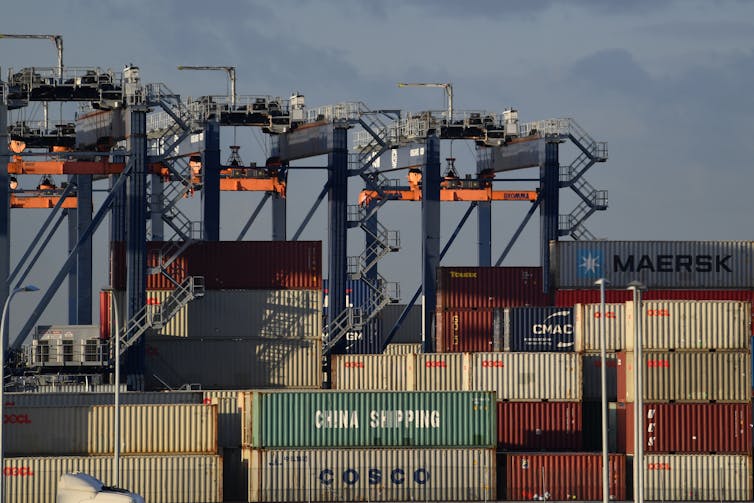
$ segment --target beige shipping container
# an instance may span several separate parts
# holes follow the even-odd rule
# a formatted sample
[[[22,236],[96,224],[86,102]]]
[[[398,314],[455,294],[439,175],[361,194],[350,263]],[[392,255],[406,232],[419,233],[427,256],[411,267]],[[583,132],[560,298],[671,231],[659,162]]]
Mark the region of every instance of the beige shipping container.
[[[686,350],[721,349],[740,350],[749,350],[751,334],[751,304],[747,302],[733,301],[692,301],[642,301],[641,306],[641,328],[642,348],[650,350],[663,350],[667,349]],[[626,316],[626,351],[633,351],[635,347],[635,331],[634,302],[628,301],[625,308]]]
[[[120,458],[120,476],[118,486],[141,495],[149,503],[214,503],[223,501],[222,478],[223,474],[222,459],[219,455],[148,455],[144,456],[125,456]],[[112,456],[91,456],[87,457],[38,457],[4,458],[5,474],[4,481],[5,503],[55,503],[58,480],[62,474],[79,471],[89,474],[107,485],[112,485]]]
[[[644,496],[645,500],[664,501],[752,501],[752,459],[750,455],[696,454],[647,454],[644,458]]]
[[[332,355],[332,388],[340,390],[374,390],[397,391],[410,391],[415,390],[415,364],[417,355],[413,354],[397,355],[375,354],[363,354],[359,355]]]
[[[417,354],[422,352],[422,343],[392,343],[388,344],[383,352],[385,354]]]
[[[374,449],[265,450],[244,450],[244,458],[248,461],[249,481],[248,502],[311,501],[490,501],[496,498],[496,462],[494,449]]]
[[[601,325],[600,304],[575,304],[574,309],[574,335],[577,347],[581,347],[584,352],[601,351]],[[626,343],[625,336],[625,305],[621,303],[605,303],[605,329],[606,351],[619,351],[625,348]]]
[[[515,353],[486,352],[472,354],[471,376],[471,389],[475,391],[489,390],[497,392],[497,400],[524,401],[550,400],[555,401],[580,401],[582,397],[582,366],[581,355],[576,353]]]
[[[416,390],[421,391],[466,391],[470,389],[470,381],[471,353],[436,353],[432,354],[416,354]]]
[[[658,352],[642,353],[644,400],[650,402],[663,402],[667,401],[688,402],[712,401],[725,402],[747,402],[751,400],[751,356],[750,352],[726,351],[711,352],[703,351],[683,351],[681,352]],[[618,402],[635,402],[634,375],[634,353],[620,352],[618,356],[617,369],[617,382]]]
[[[27,456],[46,455],[105,455],[113,452],[114,428],[114,406],[93,406],[89,407],[36,407],[28,408],[14,407],[5,409],[5,440],[3,449],[6,454]],[[121,405],[121,450],[122,454],[217,453],[217,405]]]

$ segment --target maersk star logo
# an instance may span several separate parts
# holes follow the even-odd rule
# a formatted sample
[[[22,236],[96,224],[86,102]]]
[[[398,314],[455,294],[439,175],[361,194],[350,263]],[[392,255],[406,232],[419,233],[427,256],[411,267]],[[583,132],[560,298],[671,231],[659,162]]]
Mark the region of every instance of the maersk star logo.
[[[603,263],[601,251],[591,250],[586,250],[579,253],[578,258],[578,266],[579,276],[584,277],[599,277],[602,273],[602,263]]]

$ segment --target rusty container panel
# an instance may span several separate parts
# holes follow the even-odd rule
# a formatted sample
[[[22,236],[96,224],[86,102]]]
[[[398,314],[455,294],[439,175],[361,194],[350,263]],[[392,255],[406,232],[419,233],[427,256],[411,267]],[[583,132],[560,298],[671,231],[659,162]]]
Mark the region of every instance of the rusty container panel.
[[[429,354],[419,353],[416,356],[416,389],[424,391],[462,391],[470,389],[470,375],[471,355],[466,353]]]
[[[480,310],[449,310],[445,311],[437,310],[436,315],[436,330],[437,352],[442,353],[481,352],[494,350],[494,337],[493,322],[494,310],[490,309]]]
[[[683,352],[660,352],[642,353],[644,400],[648,402],[664,402],[668,401],[685,402],[749,402],[751,398],[751,352],[721,351],[717,352],[685,351]],[[634,353],[618,352],[618,374],[618,402],[635,402],[634,377]]]
[[[594,501],[602,499],[602,454],[572,453],[560,454],[509,454],[505,456],[506,500],[540,500],[545,499],[559,501]],[[608,463],[609,499],[619,501],[626,500],[626,456],[621,454],[610,454]]]
[[[381,501],[488,501],[496,499],[496,462],[494,449],[392,449],[376,448],[371,449],[265,450],[245,450],[244,455],[248,463],[249,475],[248,502]]]
[[[118,486],[141,495],[148,503],[172,503],[181,502],[218,503],[223,501],[223,473],[222,458],[216,454],[206,455],[146,455],[124,456],[120,458],[120,474]],[[58,482],[62,474],[74,472],[85,472],[107,485],[113,485],[113,456],[64,456],[60,457],[17,457],[5,458],[4,463],[5,476],[4,480],[6,501],[17,503],[55,503]]]
[[[415,390],[415,372],[416,354],[395,355],[381,354],[366,354],[362,355],[332,355],[332,388],[340,390],[374,390],[397,391],[410,391]]]
[[[538,267],[440,267],[438,271],[438,284],[437,307],[439,311],[451,310],[486,309],[522,306],[543,306],[550,305],[550,296],[542,292],[542,268]]]
[[[750,403],[653,403],[644,405],[643,421],[644,425],[644,451],[650,453],[749,453],[752,446],[752,410]],[[618,412],[619,440],[618,448],[620,452],[634,454],[634,435],[633,420],[635,409],[635,403],[619,403]]]
[[[580,401],[582,397],[582,368],[581,355],[574,353],[472,353],[471,378],[471,390],[496,390],[498,400],[523,401]]]
[[[661,350],[667,349],[686,350],[720,349],[741,350],[749,350],[751,331],[751,306],[749,302],[729,301],[641,301],[641,309],[642,349]],[[635,336],[636,326],[634,301],[628,301],[625,308],[626,320],[626,351],[633,351],[635,347]]]
[[[583,424],[582,419],[582,402],[497,402],[498,414],[497,436],[499,449],[510,451],[578,451],[582,449]]]
[[[653,501],[752,501],[752,455],[728,454],[711,455],[705,454],[647,454],[644,459],[644,500]]]
[[[574,305],[574,329],[576,343],[586,352],[601,351],[601,334],[602,316],[600,312],[601,304],[583,304],[579,303]],[[613,352],[625,349],[625,303],[605,303],[605,333],[606,351]]]
[[[583,385],[583,400],[588,401],[601,401],[601,356],[599,352],[582,353]],[[613,402],[617,401],[617,354],[614,352],[606,352],[606,385],[608,401]]]

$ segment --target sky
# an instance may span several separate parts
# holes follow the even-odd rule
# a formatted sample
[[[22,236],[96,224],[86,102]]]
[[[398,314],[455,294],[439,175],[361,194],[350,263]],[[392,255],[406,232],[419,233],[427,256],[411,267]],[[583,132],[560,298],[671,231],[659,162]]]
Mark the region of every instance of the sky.
[[[225,76],[215,72],[180,72],[176,65],[232,65],[237,67],[238,94],[266,94],[285,97],[296,91],[304,94],[308,108],[356,100],[373,109],[396,108],[406,111],[441,110],[445,105],[442,89],[398,88],[397,82],[452,82],[455,109],[500,112],[514,106],[522,121],[567,117],[572,118],[596,140],[608,142],[609,158],[584,175],[593,187],[608,191],[608,210],[592,216],[585,225],[596,237],[613,240],[747,240],[752,238],[751,200],[754,118],[754,3],[743,1],[556,1],[332,0],[219,1],[77,0],[54,2],[28,0],[4,5],[0,28],[1,33],[51,33],[63,35],[66,66],[96,66],[118,70],[128,63],[139,65],[143,82],[162,82],[183,96],[228,93]],[[385,259],[379,270],[388,280],[399,280],[405,301],[420,284],[420,204],[389,202],[379,214],[385,227],[400,231],[402,250]],[[325,181],[324,171],[292,171],[288,179],[288,234],[295,232]],[[0,67],[5,77],[9,67],[55,66],[55,51],[50,41],[0,40]],[[223,194],[220,239],[234,240],[261,196],[257,194]],[[529,203],[505,202],[493,207],[493,262],[499,256],[527,211]],[[244,161],[264,163],[269,142],[258,130],[222,130],[223,160],[228,156],[227,146],[237,141]],[[11,221],[13,267],[46,216],[44,210],[13,210]],[[539,220],[533,218],[503,265],[539,265]],[[44,287],[65,259],[67,237],[61,231],[27,280]],[[472,216],[441,265],[476,265],[476,221]],[[472,142],[443,142],[442,158],[454,154],[461,175],[475,172]],[[95,292],[107,283],[106,234],[102,229],[95,237]],[[67,289],[63,287],[39,322],[66,324]],[[467,207],[462,202],[442,205],[443,245]],[[327,231],[326,205],[322,205],[300,239],[320,240]],[[16,330],[34,305],[31,293],[15,300],[10,330]],[[270,211],[264,211],[246,239],[270,239]],[[363,249],[363,235],[352,229],[348,235],[350,255]],[[563,191],[560,214],[570,213],[577,203],[574,197]],[[560,164],[569,164],[576,155],[568,144],[561,148]],[[198,216],[198,200],[186,201],[185,212]],[[324,158],[307,159],[305,165],[326,166]],[[353,198],[362,185],[354,178],[349,184]],[[534,189],[523,183],[511,183],[510,189]],[[536,178],[536,169],[518,174]]]

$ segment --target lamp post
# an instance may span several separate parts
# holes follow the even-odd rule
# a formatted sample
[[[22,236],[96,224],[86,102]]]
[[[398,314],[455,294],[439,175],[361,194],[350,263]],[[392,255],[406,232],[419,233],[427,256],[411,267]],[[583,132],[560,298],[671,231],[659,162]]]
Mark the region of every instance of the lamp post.
[[[3,443],[2,442],[3,437],[4,401],[3,393],[4,389],[4,375],[5,355],[6,347],[4,333],[5,335],[5,325],[8,311],[11,300],[17,293],[38,291],[40,289],[33,285],[27,285],[13,289],[5,302],[0,320],[0,348],[0,503],[4,502],[4,484],[3,486],[5,472],[4,467]]]
[[[114,396],[114,433],[112,487],[119,487],[119,469],[120,447],[120,338],[118,308],[113,289],[108,287],[103,289],[103,291],[109,292],[112,306],[114,321],[112,333],[114,333]]]
[[[607,416],[608,412],[606,366],[606,335],[605,320],[606,316],[605,299],[605,291],[606,285],[610,283],[606,278],[600,278],[594,283],[600,287],[600,363],[601,395],[602,447],[602,474],[603,496],[603,503],[609,503],[609,470],[608,439],[608,421]]]
[[[641,322],[642,318],[641,303],[641,293],[648,288],[640,281],[632,281],[627,288],[633,295],[634,339],[634,427],[635,434],[634,439],[634,502],[643,503],[644,472],[643,449],[644,445],[643,402],[643,395],[642,334]]]

